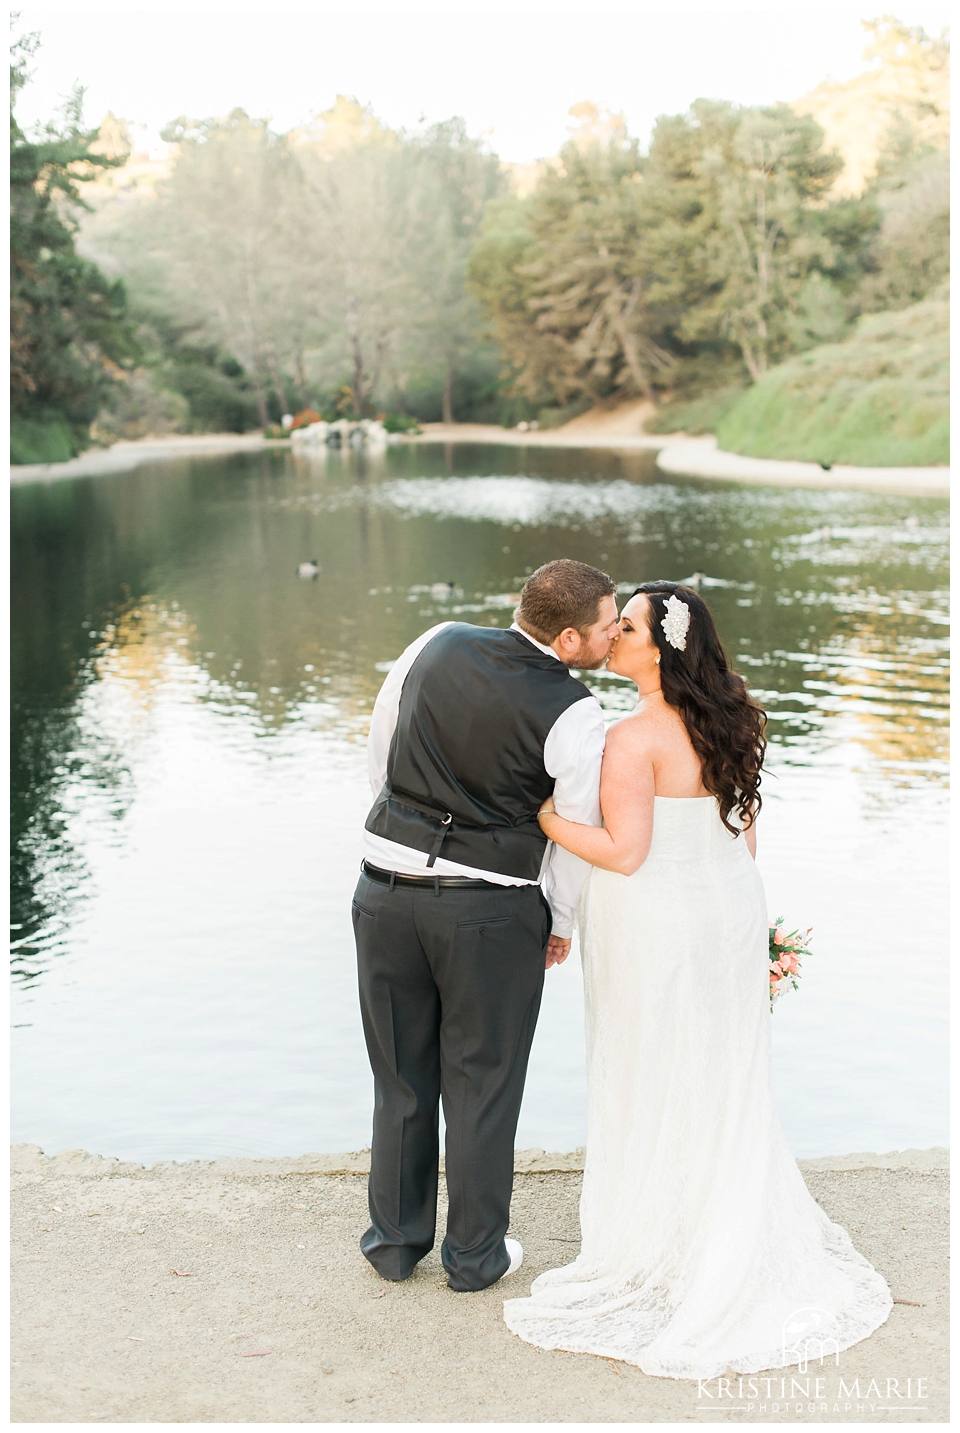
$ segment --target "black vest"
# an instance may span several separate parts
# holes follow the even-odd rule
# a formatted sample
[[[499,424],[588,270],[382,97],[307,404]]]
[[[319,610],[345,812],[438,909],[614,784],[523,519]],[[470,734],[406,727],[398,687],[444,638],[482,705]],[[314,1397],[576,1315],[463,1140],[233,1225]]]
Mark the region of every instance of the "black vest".
[[[546,842],[535,815],[555,784],[544,768],[544,744],[553,724],[570,705],[591,695],[560,661],[539,651],[518,632],[454,623],[436,635],[415,659],[401,691],[398,721],[389,752],[386,782],[366,821],[366,830],[396,843],[428,853],[431,867],[438,856],[475,868],[531,880],[538,879]]]

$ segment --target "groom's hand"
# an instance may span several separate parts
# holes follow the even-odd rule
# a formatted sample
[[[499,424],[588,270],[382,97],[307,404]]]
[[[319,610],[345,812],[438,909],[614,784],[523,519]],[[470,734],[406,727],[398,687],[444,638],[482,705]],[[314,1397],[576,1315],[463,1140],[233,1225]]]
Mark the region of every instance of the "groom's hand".
[[[545,967],[547,969],[554,965],[563,963],[569,954],[572,939],[550,935],[547,945]]]

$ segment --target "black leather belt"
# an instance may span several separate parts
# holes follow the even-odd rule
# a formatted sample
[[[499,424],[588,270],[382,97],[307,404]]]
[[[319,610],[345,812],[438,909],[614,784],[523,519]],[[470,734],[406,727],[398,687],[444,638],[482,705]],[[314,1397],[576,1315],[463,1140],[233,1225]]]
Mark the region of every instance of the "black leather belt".
[[[435,875],[413,876],[390,872],[372,865],[364,860],[361,866],[362,873],[374,882],[392,887],[397,886],[425,887],[430,889],[455,888],[475,888],[504,889],[500,884],[477,878],[458,876],[443,876]]]

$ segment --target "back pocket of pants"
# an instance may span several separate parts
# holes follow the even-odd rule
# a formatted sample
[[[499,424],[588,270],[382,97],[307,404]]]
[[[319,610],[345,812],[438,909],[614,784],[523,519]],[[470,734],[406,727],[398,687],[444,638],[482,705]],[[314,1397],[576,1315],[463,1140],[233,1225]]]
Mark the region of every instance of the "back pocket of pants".
[[[513,919],[509,916],[493,917],[462,921],[457,923],[457,931],[474,932],[482,934],[487,927],[501,927],[509,924]]]

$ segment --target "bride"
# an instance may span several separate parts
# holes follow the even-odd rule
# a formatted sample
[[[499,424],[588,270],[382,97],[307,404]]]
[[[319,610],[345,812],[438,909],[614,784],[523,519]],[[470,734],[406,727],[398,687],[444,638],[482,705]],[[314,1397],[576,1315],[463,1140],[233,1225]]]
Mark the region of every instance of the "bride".
[[[593,865],[580,914],[587,1022],[588,1112],[587,1153],[580,1212],[583,1245],[576,1262],[537,1277],[529,1297],[504,1303],[505,1322],[518,1336],[539,1347],[597,1354],[636,1364],[647,1374],[691,1379],[785,1367],[849,1348],[884,1323],[893,1304],[887,1284],[810,1196],[780,1128],[772,1086],[767,915],[761,880],[754,863],[765,718],[727,662],[709,610],[696,593],[673,582],[642,585],[626,605],[608,669],[638,684],[640,707],[609,730],[601,778],[602,829],[565,821],[545,802],[540,822],[549,838]]]

